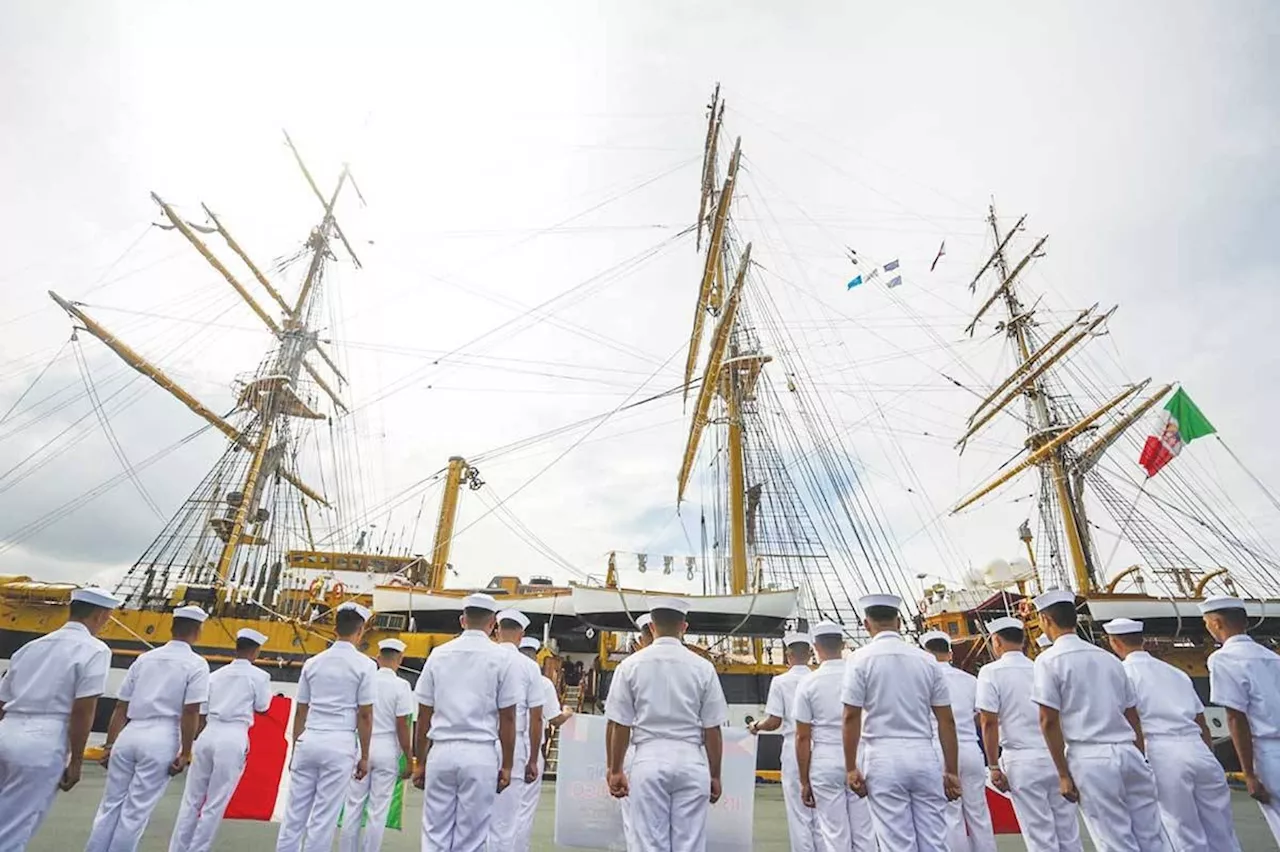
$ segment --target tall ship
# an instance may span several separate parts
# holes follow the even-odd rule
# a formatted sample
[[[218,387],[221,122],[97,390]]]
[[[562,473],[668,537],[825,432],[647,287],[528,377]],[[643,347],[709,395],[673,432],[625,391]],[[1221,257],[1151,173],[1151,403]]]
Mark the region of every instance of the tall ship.
[[[1081,596],[1086,633],[1121,615],[1146,621],[1160,655],[1185,669],[1205,694],[1205,660],[1212,647],[1194,605],[1206,595],[1226,592],[1246,597],[1261,641],[1274,642],[1280,558],[1218,484],[1197,478],[1199,443],[1149,477],[1137,463],[1147,436],[1139,426],[1188,393],[1169,382],[1127,382],[1089,360],[1115,309],[1050,310],[1026,283],[1048,239],[1028,237],[1025,216],[1010,227],[989,210],[985,262],[944,303],[969,295],[971,315],[923,316],[911,302],[898,261],[853,248],[778,189],[727,128],[726,104],[717,87],[697,128],[701,150],[682,225],[658,247],[688,245],[685,302],[671,307],[688,341],[603,413],[493,448],[469,449],[373,506],[356,485],[360,453],[344,347],[334,329],[342,280],[361,271],[358,244],[339,223],[339,211],[365,199],[345,166],[329,188],[317,181],[286,134],[287,148],[321,217],[300,245],[268,265],[258,264],[211,209],[194,219],[153,194],[167,238],[193,252],[270,342],[254,367],[233,379],[233,405],[221,413],[69,293],[48,294],[72,323],[71,348],[83,387],[40,396],[41,369],[0,421],[0,442],[19,435],[70,395],[90,408],[65,443],[100,430],[121,468],[120,473],[0,538],[0,556],[103,495],[135,493],[164,523],[118,584],[126,603],[102,634],[115,654],[107,698],[98,709],[103,724],[124,671],[138,654],[167,639],[168,611],[185,602],[210,611],[198,650],[216,666],[231,659],[236,630],[249,625],[269,637],[260,658],[279,692],[291,696],[302,663],[333,641],[332,610],[348,599],[375,611],[366,649],[391,635],[407,643],[404,676],[412,680],[433,648],[455,635],[461,597],[483,588],[523,611],[545,644],[542,663],[578,711],[598,713],[614,669],[632,648],[635,619],[655,595],[678,594],[691,599],[689,646],[716,664],[736,726],[762,714],[771,676],[783,670],[781,635],[823,619],[845,624],[852,644],[863,640],[855,600],[870,591],[899,594],[911,633],[940,628],[953,637],[963,664],[976,668],[986,659],[985,622],[1009,612],[1035,622],[1029,599],[1046,588],[1071,588]],[[616,548],[588,567],[571,563],[488,492],[494,460],[556,437],[575,436],[553,465],[609,421],[656,406],[678,406],[683,452],[644,461],[670,471],[669,516],[685,541],[658,553]],[[221,454],[167,516],[146,489],[138,470],[163,461],[172,446],[133,462],[114,433],[112,400],[92,380],[84,345],[101,346],[188,411],[200,434],[221,436]],[[73,583],[42,581],[19,569],[0,576],[0,671],[17,648],[63,623]],[[453,565],[460,505],[472,499],[572,582],[519,571]],[[878,333],[869,316],[891,311],[942,360],[929,367],[934,384],[876,385],[879,363],[846,347],[848,326],[923,364],[926,351]],[[997,431],[1017,449],[964,496],[941,493],[922,468],[940,464],[906,445],[907,438],[944,439],[967,462]],[[796,250],[769,197],[784,198],[839,251],[845,274],[839,307],[804,286],[809,259]],[[981,512],[993,533],[974,557],[955,535]],[[974,410],[958,422],[920,399],[949,392]],[[39,472],[45,458],[36,452],[0,477],[3,490]],[[777,738],[764,738],[761,768],[776,768]],[[436,520],[429,547],[416,546],[422,516]],[[412,516],[411,531],[387,535],[396,512]],[[642,270],[657,252],[645,251],[617,265]],[[1005,500],[1016,483],[1031,483],[1032,494]],[[530,313],[554,317],[558,296]],[[563,323],[598,343],[605,335]],[[967,363],[964,383],[946,365]],[[867,440],[884,454],[869,462]],[[377,302],[376,282],[362,296]]]

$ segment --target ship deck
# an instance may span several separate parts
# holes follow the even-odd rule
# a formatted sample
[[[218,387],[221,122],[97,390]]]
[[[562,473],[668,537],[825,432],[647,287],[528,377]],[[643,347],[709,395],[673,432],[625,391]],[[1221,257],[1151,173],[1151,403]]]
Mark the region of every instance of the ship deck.
[[[105,771],[96,765],[85,766],[81,784],[69,793],[59,795],[41,831],[29,847],[29,852],[58,852],[83,848],[105,782]],[[757,785],[754,814],[754,851],[759,852],[783,852],[787,849],[785,811],[778,785]],[[1278,852],[1257,806],[1241,791],[1232,791],[1237,830],[1243,848],[1255,852]],[[278,828],[277,824],[227,820],[220,831],[214,850],[268,849],[273,847]],[[140,852],[162,852],[168,848],[168,840],[181,799],[182,783],[180,779],[170,785],[155,812],[139,848]],[[546,782],[536,819],[532,848],[535,852],[549,852],[558,848],[553,842],[554,798],[553,782]],[[407,852],[421,849],[415,817],[409,823],[411,831],[387,831],[382,848],[386,852]],[[1026,848],[1017,836],[1002,836],[997,841],[998,852],[1017,852]],[[410,788],[406,802],[406,814],[420,814],[422,793]],[[1085,850],[1096,848],[1086,842]]]

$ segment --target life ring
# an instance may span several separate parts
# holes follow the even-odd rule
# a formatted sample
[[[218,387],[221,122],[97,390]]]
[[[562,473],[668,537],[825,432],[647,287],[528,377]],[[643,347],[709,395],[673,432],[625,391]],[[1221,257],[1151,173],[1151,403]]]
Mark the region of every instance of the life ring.
[[[345,583],[337,582],[331,587],[330,594],[331,596],[340,598],[346,595],[346,590]]]
[[[1025,621],[1033,617],[1036,613],[1033,602],[1026,598],[1024,598],[1017,603],[1017,611],[1020,618]]]
[[[309,585],[309,597],[313,599],[319,598],[324,587],[325,582],[323,578],[318,578]]]

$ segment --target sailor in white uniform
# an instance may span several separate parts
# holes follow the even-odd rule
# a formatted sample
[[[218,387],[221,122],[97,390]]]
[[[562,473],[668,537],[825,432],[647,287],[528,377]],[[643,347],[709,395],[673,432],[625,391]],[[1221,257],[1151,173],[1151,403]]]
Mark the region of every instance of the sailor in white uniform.
[[[1126,674],[1133,685],[1146,747],[1146,757],[1154,772],[1159,806],[1166,833],[1175,852],[1239,852],[1240,847],[1234,828],[1230,793],[1223,769],[1211,750],[1212,740],[1204,714],[1204,708],[1189,677],[1184,672],[1144,651],[1143,622],[1119,617],[1103,625],[1112,649],[1123,662]]]
[[[523,696],[524,677],[515,668],[513,656],[489,638],[499,606],[488,594],[472,594],[463,600],[462,635],[432,650],[414,689],[420,710],[415,743],[417,759],[413,778],[415,786],[424,790],[422,837],[423,852],[479,852],[486,847],[495,795],[509,785],[514,763],[516,706]]]
[[[632,798],[628,796],[619,799],[620,810],[625,844],[628,849],[638,849],[638,843],[633,836],[631,815]],[[652,644],[653,638],[652,618],[649,613],[645,613],[636,618],[635,623],[638,631],[637,650],[642,650]],[[612,765],[612,750],[617,742],[616,725],[611,719],[606,722],[606,767]],[[634,759],[635,746],[633,741],[623,749],[622,766],[624,774],[630,777],[632,763]]]
[[[521,794],[517,819],[516,852],[530,852],[533,827],[542,787],[541,780],[524,786]],[[554,683],[546,675],[541,675],[541,686],[544,695],[543,712],[545,729],[557,729],[574,714],[571,709],[561,706],[559,693]],[[519,647],[520,653],[536,663],[541,644],[535,637],[523,637]],[[546,735],[538,755],[538,778],[542,779],[550,736]]]
[[[1280,844],[1280,656],[1248,637],[1249,621],[1242,601],[1234,597],[1218,596],[1206,599],[1200,606],[1206,629],[1221,646],[1208,659],[1211,703],[1226,708],[1229,731],[1239,760],[1249,794],[1260,803],[1263,814],[1276,840]]]
[[[614,672],[606,702],[606,716],[618,725],[607,778],[614,797],[633,796],[631,815],[634,849],[640,852],[703,852],[706,848],[708,807],[720,798],[723,745],[721,726],[728,722],[728,707],[714,667],[711,663],[682,645],[690,603],[676,598],[652,599],[653,644],[622,661]],[[636,748],[630,774],[624,772],[621,759],[632,740]]]
[[[335,609],[335,643],[304,663],[298,682],[293,730],[294,747],[290,765],[290,784],[284,817],[277,837],[276,852],[330,852],[338,818],[351,778],[362,779],[368,774],[372,732],[376,663],[358,649],[371,611],[355,602],[346,602]]]
[[[812,639],[808,633],[788,633],[783,638],[789,670],[772,678],[766,702],[766,718],[749,724],[747,729],[753,734],[781,730],[782,742],[780,765],[784,804],[787,813],[790,848],[796,852],[812,852],[816,846],[815,810],[803,803],[798,765],[796,759],[795,720],[792,714],[794,696],[801,682],[812,673],[808,666],[812,650]],[[843,788],[843,766],[841,762],[841,782]]]
[[[20,852],[34,836],[59,790],[69,791],[80,779],[83,754],[95,715],[98,698],[104,692],[111,659],[109,647],[95,637],[122,602],[102,589],[85,588],[72,591],[69,620],[64,626],[22,646],[11,657],[8,672],[0,681],[0,803],[0,848]]]
[[[1028,852],[1082,852],[1077,806],[1063,797],[1059,791],[1058,774],[1040,731],[1038,706],[1031,700],[1034,663],[1022,653],[1026,634],[1024,622],[1012,617],[1001,617],[987,624],[994,660],[979,668],[975,704],[981,715],[983,744],[992,787],[1010,795]]]
[[[137,848],[149,819],[173,776],[182,772],[190,762],[202,704],[209,699],[210,672],[207,662],[192,649],[207,615],[199,606],[182,606],[174,610],[170,642],[141,654],[130,667],[121,686],[104,745],[108,770],[105,789],[85,848],[87,852],[131,852]]]
[[[339,852],[377,852],[381,847],[388,813],[397,779],[410,777],[412,768],[411,722],[416,703],[409,683],[398,675],[406,645],[400,639],[388,638],[379,642],[378,666],[374,680],[374,701],[372,731],[369,753],[369,770],[363,779],[352,778],[343,811],[343,824],[339,839]],[[359,841],[363,821],[364,841]]]
[[[845,663],[843,691],[844,715],[843,740],[849,787],[867,798],[881,849],[896,852],[946,852],[946,801],[961,798],[961,788],[958,776],[956,727],[944,674],[929,653],[901,639],[899,615],[902,600],[893,594],[865,595],[859,602],[871,641],[855,651]],[[942,760],[940,766],[936,742],[941,746]]]
[[[959,778],[963,796],[947,805],[948,845],[953,852],[995,852],[996,846],[990,813],[986,798],[987,769],[978,738],[976,701],[977,681],[976,677],[952,665],[953,654],[950,638],[942,631],[928,631],[920,637],[920,645],[937,660],[947,684],[957,734]]]
[[[195,743],[193,762],[188,772],[182,801],[169,846],[170,852],[208,852],[245,767],[248,748],[248,732],[254,721],[254,713],[266,712],[271,701],[270,675],[253,665],[267,636],[257,631],[245,627],[237,633],[235,660],[210,675],[205,724]]]
[[[511,655],[513,671],[523,679],[521,700],[517,703],[515,768],[510,785],[498,794],[490,824],[488,852],[515,852],[517,839],[520,804],[526,785],[540,783],[538,764],[543,728],[543,705],[545,698],[539,667],[535,662],[519,653],[518,648],[529,621],[524,614],[512,609],[504,609],[497,614],[499,647]]]
[[[1076,635],[1076,599],[1073,591],[1050,590],[1034,599],[1042,627],[1055,643],[1036,658],[1033,670],[1033,699],[1039,706],[1041,729],[1059,775],[1060,793],[1070,801],[1079,801],[1090,835],[1101,852],[1163,852],[1167,849],[1158,808],[1154,775],[1141,750],[1142,732],[1133,686],[1115,656]]]
[[[811,628],[819,664],[817,671],[798,680],[789,713],[793,716],[795,729],[794,753],[800,785],[801,804],[813,814],[813,838],[810,848],[824,852],[875,852],[877,846],[867,801],[849,788],[844,759],[843,738],[844,707],[842,697],[845,660],[843,627],[831,622],[821,622]]]

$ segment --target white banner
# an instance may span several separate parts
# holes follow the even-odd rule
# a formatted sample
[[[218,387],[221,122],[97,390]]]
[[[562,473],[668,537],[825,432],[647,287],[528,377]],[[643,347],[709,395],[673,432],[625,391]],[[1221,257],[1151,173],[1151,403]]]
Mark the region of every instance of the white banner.
[[[565,847],[620,851],[624,849],[619,801],[610,795],[607,787],[604,737],[607,720],[602,716],[574,715],[560,730],[556,784],[555,819],[555,844]],[[744,730],[725,728],[722,770],[722,798],[709,809],[707,852],[744,852],[752,849],[752,834],[756,757],[756,739]]]

